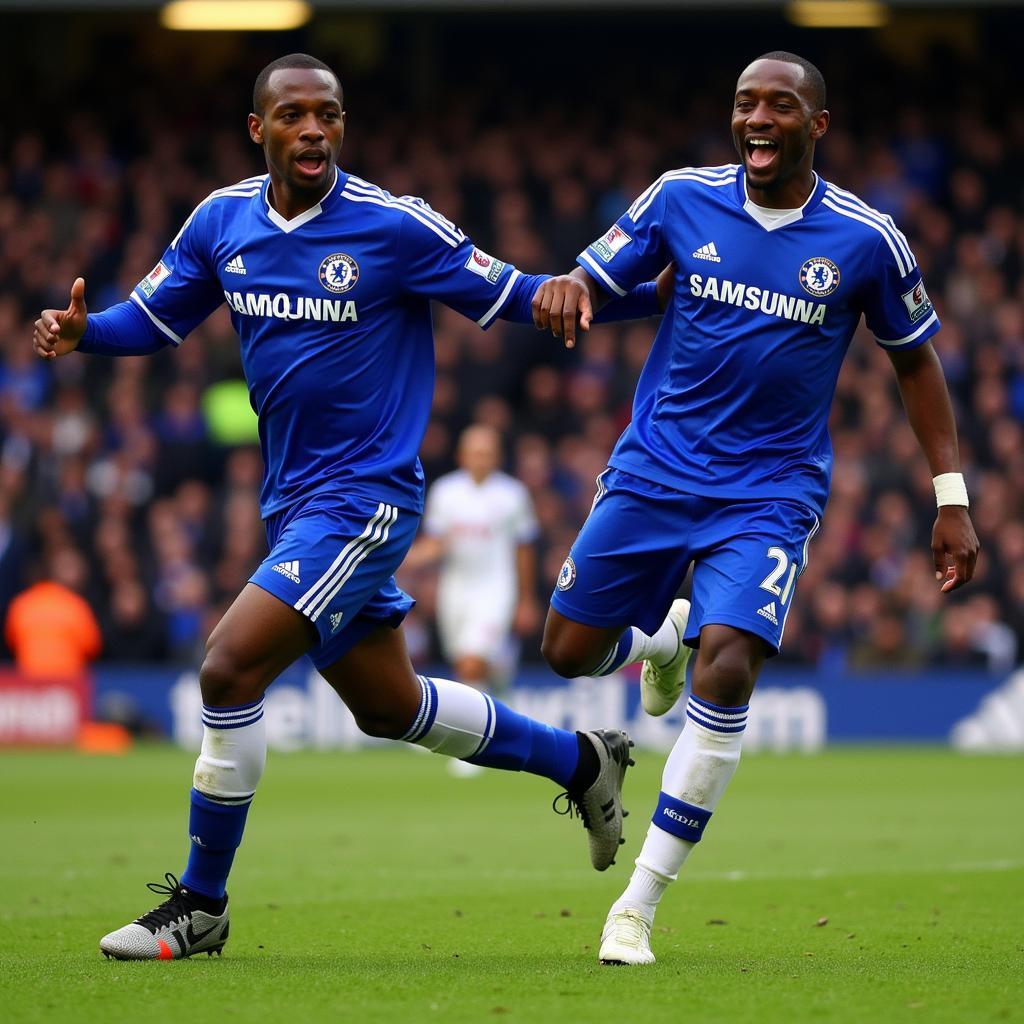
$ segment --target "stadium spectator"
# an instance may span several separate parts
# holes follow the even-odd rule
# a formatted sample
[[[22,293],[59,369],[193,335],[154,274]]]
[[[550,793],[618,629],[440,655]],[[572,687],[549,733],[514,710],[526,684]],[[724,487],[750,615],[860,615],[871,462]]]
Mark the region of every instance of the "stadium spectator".
[[[5,639],[14,656],[16,667],[25,677],[39,679],[73,679],[79,677],[100,652],[101,638],[98,624],[89,605],[79,593],[86,583],[87,565],[81,554],[71,547],[64,547],[50,555],[47,574],[11,601],[5,620]]]
[[[422,534],[408,554],[403,568],[414,571],[432,564],[439,565],[438,626],[444,655],[460,680],[483,689],[506,682],[518,658],[518,645],[513,634],[531,633],[538,628],[541,612],[536,597],[536,518],[525,485],[501,471],[501,437],[493,427],[480,424],[466,429],[458,440],[459,469],[438,479],[428,491]]]

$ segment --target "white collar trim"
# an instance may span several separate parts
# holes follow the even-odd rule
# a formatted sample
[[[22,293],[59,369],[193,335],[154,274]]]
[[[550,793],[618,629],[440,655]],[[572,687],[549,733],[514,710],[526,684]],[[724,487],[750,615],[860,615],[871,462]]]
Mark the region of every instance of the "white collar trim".
[[[323,212],[323,200],[327,198],[337,186],[340,171],[335,167],[335,179],[321,201],[291,219],[284,218],[271,204],[269,198],[271,185],[268,178],[267,190],[265,196],[268,218],[281,230],[286,233],[290,233],[310,221]]]
[[[787,210],[779,210],[761,207],[751,200],[747,191],[747,183],[744,176],[744,186],[745,200],[743,208],[761,227],[770,232],[802,219],[804,210],[815,194],[818,186],[819,180],[817,173],[813,171],[814,177],[814,183],[806,200],[799,208]]]

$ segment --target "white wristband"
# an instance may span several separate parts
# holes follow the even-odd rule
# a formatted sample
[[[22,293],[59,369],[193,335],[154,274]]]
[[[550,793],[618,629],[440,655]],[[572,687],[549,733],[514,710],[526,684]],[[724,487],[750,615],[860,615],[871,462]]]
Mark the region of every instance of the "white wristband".
[[[938,507],[950,505],[968,507],[969,501],[963,474],[951,472],[938,475],[933,478],[933,483]]]

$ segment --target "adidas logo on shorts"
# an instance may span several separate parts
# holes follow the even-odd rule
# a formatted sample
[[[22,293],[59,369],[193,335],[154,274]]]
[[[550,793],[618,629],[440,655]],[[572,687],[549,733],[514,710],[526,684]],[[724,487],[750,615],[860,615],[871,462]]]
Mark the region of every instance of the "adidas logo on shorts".
[[[300,565],[299,560],[294,560],[276,564],[271,568],[275,571],[286,577],[296,584],[300,583],[299,569]]]
[[[778,626],[778,621],[775,602],[773,601],[757,610],[757,614],[770,622],[773,626]]]
[[[336,613],[332,613],[330,617],[331,633],[335,633],[338,629],[341,623],[343,616],[343,612],[338,612]]]

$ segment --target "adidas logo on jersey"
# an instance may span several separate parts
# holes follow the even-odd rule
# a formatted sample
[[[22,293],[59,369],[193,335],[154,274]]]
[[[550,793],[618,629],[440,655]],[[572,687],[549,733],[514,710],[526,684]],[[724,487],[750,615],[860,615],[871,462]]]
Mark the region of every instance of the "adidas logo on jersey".
[[[712,241],[700,247],[692,253],[692,257],[719,263],[721,262],[721,258],[718,253],[714,242]]]
[[[300,564],[298,560],[294,560],[276,564],[271,568],[275,571],[286,577],[296,584],[301,583],[299,574]]]
[[[773,601],[757,610],[757,614],[770,622],[773,626],[778,626],[778,621],[775,602]]]
[[[331,613],[330,619],[331,631],[332,634],[337,631],[341,623],[343,616],[343,612]]]
[[[243,262],[241,254],[228,261],[224,268],[225,272],[242,275],[246,275],[247,272]]]

